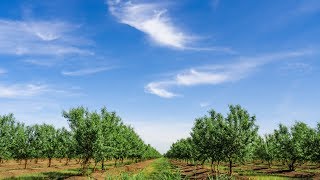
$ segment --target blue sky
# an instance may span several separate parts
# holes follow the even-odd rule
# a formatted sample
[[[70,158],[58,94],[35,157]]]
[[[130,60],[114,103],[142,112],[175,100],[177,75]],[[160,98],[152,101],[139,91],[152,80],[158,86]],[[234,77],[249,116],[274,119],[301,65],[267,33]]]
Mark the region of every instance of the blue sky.
[[[194,119],[206,114],[211,107],[226,115],[229,104],[240,104],[251,113],[256,115],[261,134],[271,132],[280,122],[289,125],[298,120],[303,121],[313,126],[320,120],[318,105],[320,98],[319,72],[320,24],[320,4],[319,0],[247,1],[206,0],[156,1],[134,0],[58,0],[54,1],[32,0],[13,0],[0,2],[0,114],[14,113],[17,119],[27,124],[48,123],[60,127],[69,125],[61,115],[62,110],[81,105],[86,106],[92,110],[105,106],[111,111],[115,111],[128,123],[132,125],[146,142],[165,152],[174,140],[187,136],[193,124]]]

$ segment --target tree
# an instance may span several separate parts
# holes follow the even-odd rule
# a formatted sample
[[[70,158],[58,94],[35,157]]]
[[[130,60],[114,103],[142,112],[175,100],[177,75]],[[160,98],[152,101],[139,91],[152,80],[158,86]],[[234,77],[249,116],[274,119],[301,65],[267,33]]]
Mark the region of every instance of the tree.
[[[9,114],[9,115],[0,116],[0,162],[1,164],[3,160],[8,159],[12,156],[11,151],[13,138],[12,136],[14,128],[15,122],[15,120],[13,114]]]
[[[71,132],[70,132],[65,128],[64,127],[62,128],[57,130],[57,157],[63,159],[61,158],[66,158],[66,162],[65,165],[68,165],[69,160],[76,157],[76,153],[75,152],[76,150],[75,145],[75,141],[73,137]]]
[[[268,135],[267,135],[263,138],[259,136],[256,143],[255,147],[255,151],[254,153],[256,157],[257,158],[259,159],[267,162],[270,169],[273,160],[274,160],[277,153],[275,143],[276,145],[275,138],[272,134]]]
[[[58,138],[56,129],[51,125],[44,124],[40,126],[40,138],[42,141],[42,152],[44,157],[48,158],[49,162],[48,163],[48,167],[51,167],[52,158],[56,156],[58,152],[57,150],[58,146]]]
[[[223,132],[221,128],[219,126],[224,120],[222,114],[218,113],[217,114],[214,110],[210,110],[212,111],[209,111],[210,115],[210,117],[204,116],[206,117],[196,119],[196,121],[191,133],[192,141],[194,142],[196,151],[195,153],[200,155],[199,159],[201,159],[202,163],[200,164],[203,164],[206,159],[209,158],[211,162],[211,168],[213,171],[213,163],[218,161],[217,166],[217,170],[220,162],[225,159],[223,152],[223,147],[224,145],[222,140],[221,135]]]
[[[68,119],[71,128],[74,133],[75,140],[76,142],[76,146],[77,152],[82,160],[82,172],[83,174],[87,173],[87,172],[89,165],[89,160],[93,158],[94,158],[95,144],[99,136],[99,129],[100,115],[95,112],[91,113],[86,109],[82,107],[77,107],[79,108],[74,108],[69,110],[69,112],[64,111],[63,116]]]
[[[16,127],[15,128],[13,136],[13,148],[12,146],[13,154],[13,158],[17,159],[18,160],[23,160],[25,161],[24,166],[25,170],[27,167],[27,163],[28,159],[32,158],[33,153],[34,151],[34,147],[32,146],[33,142],[33,129],[29,126],[25,126],[24,124],[18,123]]]
[[[229,162],[229,174],[232,175],[232,166],[234,161],[243,161],[248,158],[251,153],[254,142],[257,136],[258,127],[254,124],[256,119],[255,116],[251,116],[248,112],[239,105],[233,106],[235,105],[230,105],[229,108],[230,111],[225,121],[220,121],[219,126],[220,131],[221,129],[221,142],[224,142],[223,151],[224,155]]]
[[[312,147],[309,146],[311,145],[309,140],[312,139],[313,134],[314,134],[312,129],[308,127],[305,123],[300,122],[296,122],[291,128],[291,132],[286,126],[281,124],[279,125],[279,129],[274,131],[274,133],[276,140],[276,145],[278,153],[278,158],[287,164],[290,171],[294,171],[297,163],[301,163],[306,160],[311,159],[310,155],[308,156],[307,150]]]
[[[308,142],[309,146],[306,147],[309,147],[308,155],[311,157],[311,161],[319,164],[319,168],[320,166],[320,150],[319,152],[320,146],[320,121],[317,125],[317,128],[315,130],[315,136],[311,138]]]

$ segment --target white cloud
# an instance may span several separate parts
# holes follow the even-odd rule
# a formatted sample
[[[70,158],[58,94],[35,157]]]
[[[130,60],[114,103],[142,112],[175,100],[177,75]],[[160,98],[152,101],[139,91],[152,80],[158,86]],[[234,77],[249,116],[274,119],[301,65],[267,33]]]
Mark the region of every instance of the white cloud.
[[[312,53],[311,51],[292,51],[290,52],[276,53],[270,54],[254,57],[242,57],[239,62],[233,64],[217,65],[213,65],[194,68],[179,73],[169,79],[152,82],[145,86],[145,92],[153,94],[165,98],[172,98],[176,96],[176,94],[168,90],[173,87],[180,86],[185,86],[208,85],[215,85],[239,80],[247,76],[259,67],[266,64],[276,61],[292,58],[292,59]]]
[[[55,65],[57,61],[61,61],[57,59],[26,59],[24,60],[23,61],[23,62],[34,65],[41,66],[45,66],[49,67]]]
[[[210,103],[206,102],[201,102],[200,104],[200,108],[201,106],[202,108],[210,106]]]
[[[117,18],[120,23],[126,24],[148,35],[149,38],[154,42],[159,45],[165,46],[177,49],[187,50],[204,51],[212,51],[233,52],[229,48],[219,47],[192,47],[196,39],[199,39],[199,37],[191,35],[187,33],[183,29],[178,27],[177,23],[173,22],[167,11],[162,4],[152,2],[135,3],[137,2],[118,0],[107,0],[110,13]]]
[[[82,95],[81,93],[77,92],[73,89],[70,88],[66,90],[61,89],[58,89],[52,86],[47,84],[31,83],[22,83],[20,84],[0,84],[0,100],[1,98],[14,99],[20,99],[32,97],[40,97],[44,95],[61,94],[65,96],[75,96]]]
[[[152,82],[148,84],[145,88],[145,91],[148,93],[154,94],[164,98],[171,98],[177,96],[177,94],[175,94],[166,90],[167,87],[173,84],[174,84],[174,82],[168,81],[169,82],[163,81],[159,82]]]
[[[0,75],[3,74],[7,73],[8,72],[4,69],[0,68]]]
[[[300,73],[298,74],[302,74],[310,72],[314,69],[313,68],[310,64],[302,62],[294,62],[286,64],[286,66],[282,67],[282,70],[285,71],[294,71]]]
[[[93,68],[81,69],[73,71],[62,71],[61,73],[66,76],[80,76],[93,74],[109,70],[113,68],[114,67],[100,67],[96,68]]]
[[[0,19],[0,54],[21,55],[49,55],[51,56],[73,54],[93,54],[90,51],[79,46],[86,40],[72,34],[77,28],[77,26],[68,23],[57,21],[20,21],[8,20]]]
[[[1,85],[0,83],[0,98],[11,98],[28,97],[35,96],[43,93],[49,90],[47,85],[37,84],[23,84],[5,85]]]
[[[108,3],[111,14],[115,16],[120,22],[128,25],[137,29],[145,33],[155,42],[161,45],[182,49],[185,48],[188,42],[193,38],[191,37],[175,26],[171,19],[167,14],[165,9],[162,8],[159,4],[153,3],[143,3],[137,4],[130,1],[125,2],[121,1],[109,0]]]

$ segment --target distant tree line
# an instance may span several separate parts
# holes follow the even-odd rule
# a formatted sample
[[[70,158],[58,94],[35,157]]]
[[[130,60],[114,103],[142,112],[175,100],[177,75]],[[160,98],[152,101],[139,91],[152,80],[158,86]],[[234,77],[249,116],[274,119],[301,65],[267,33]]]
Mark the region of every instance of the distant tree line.
[[[228,162],[229,166],[229,174],[232,174],[232,167],[235,162],[239,163],[243,163],[249,160],[261,160],[268,163],[269,167],[274,162],[281,162],[286,165],[290,171],[294,171],[297,165],[300,165],[306,162],[311,162],[320,163],[320,123],[318,123],[317,128],[312,128],[302,122],[297,122],[290,128],[280,124],[278,129],[271,134],[263,136],[258,136],[258,127],[255,123],[256,117],[251,115],[243,108],[239,105],[230,105],[227,117],[223,117],[223,115],[213,110],[209,111],[209,115],[196,119],[189,138],[179,140],[171,145],[170,150],[166,153],[166,157],[195,162],[203,165],[206,161],[210,161],[212,170],[218,173],[218,167],[221,162]]]
[[[51,125],[46,124],[27,126],[21,122],[17,122],[12,114],[0,116],[0,162],[10,159],[15,159],[19,161],[24,161],[24,166],[26,169],[28,160],[34,159],[35,163],[40,159],[46,158],[49,160],[48,165],[50,167],[53,158],[65,159],[66,165],[72,159],[78,159],[82,166],[83,172],[86,172],[90,164],[90,160],[94,162],[95,166],[100,162],[103,171],[105,168],[105,161],[110,160],[115,160],[115,163],[123,161],[125,159],[130,159],[137,161],[159,157],[161,154],[154,148],[144,142],[134,130],[132,127],[124,124],[119,116],[114,112],[109,112],[106,108],[102,108],[100,112],[91,112],[87,109],[83,107],[77,107],[63,112],[63,116],[69,121],[70,131],[63,127],[58,129]]]

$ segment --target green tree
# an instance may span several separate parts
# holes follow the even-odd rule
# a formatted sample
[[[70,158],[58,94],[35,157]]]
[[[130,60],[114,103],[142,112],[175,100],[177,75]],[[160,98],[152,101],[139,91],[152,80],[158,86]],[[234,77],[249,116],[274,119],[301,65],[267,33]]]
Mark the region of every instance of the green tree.
[[[196,119],[195,125],[192,129],[191,136],[195,146],[194,146],[196,150],[195,153],[201,155],[200,159],[202,159],[202,165],[206,159],[209,158],[211,162],[211,168],[213,171],[213,163],[217,161],[217,168],[218,170],[219,163],[225,158],[224,155],[223,150],[224,144],[222,137],[223,130],[219,126],[224,120],[223,116],[219,113],[218,113],[213,110],[211,110],[210,112],[209,110],[210,116],[210,117],[204,116],[206,117]]]
[[[42,153],[44,157],[48,158],[49,162],[48,163],[48,167],[51,167],[52,158],[56,157],[58,152],[58,141],[57,130],[51,125],[44,124],[40,126],[40,139],[42,142]]]
[[[33,129],[29,126],[25,126],[24,124],[18,123],[16,127],[15,128],[13,136],[13,145],[12,149],[13,153],[13,158],[17,159],[18,160],[23,160],[25,161],[24,166],[25,170],[27,167],[27,163],[28,159],[32,158],[34,153],[34,147],[32,146],[33,142]]]
[[[15,124],[15,120],[13,114],[9,114],[9,115],[0,116],[0,162],[1,164],[3,160],[8,159],[12,156],[11,150],[12,146],[13,137],[12,136],[14,129]]]
[[[94,158],[95,146],[95,144],[99,136],[99,129],[100,115],[95,112],[91,113],[86,109],[83,107],[77,107],[79,108],[74,108],[69,110],[68,112],[64,111],[63,116],[69,121],[71,129],[72,129],[76,143],[77,154],[79,154],[79,155],[82,160],[82,170],[83,174],[87,173],[88,168],[90,159]]]
[[[314,130],[310,128],[304,123],[300,122],[296,122],[291,128],[291,131],[285,126],[281,124],[279,125],[279,129],[274,131],[274,133],[276,140],[277,144],[276,144],[278,155],[278,159],[281,160],[287,164],[290,171],[294,171],[296,167],[297,163],[302,163],[307,160],[311,159],[307,152],[310,147],[309,140],[312,139],[313,134]]]
[[[219,128],[221,131],[221,140],[224,144],[223,149],[224,155],[229,162],[229,174],[232,175],[232,167],[234,162],[237,161],[244,162],[251,154],[255,140],[257,136],[258,127],[255,124],[256,119],[255,116],[251,116],[248,112],[239,105],[229,105],[229,112],[227,117],[224,121],[220,122]]]
[[[273,160],[275,160],[277,152],[276,149],[276,144],[275,137],[271,134],[269,135],[267,135],[263,138],[259,136],[255,147],[255,151],[254,153],[256,157],[257,158],[268,163],[269,168],[271,167]]]

